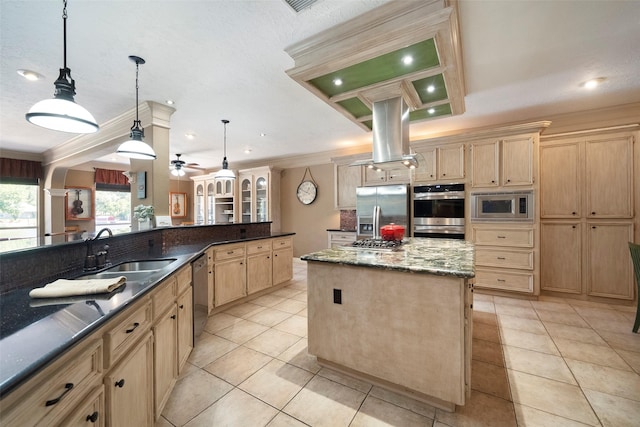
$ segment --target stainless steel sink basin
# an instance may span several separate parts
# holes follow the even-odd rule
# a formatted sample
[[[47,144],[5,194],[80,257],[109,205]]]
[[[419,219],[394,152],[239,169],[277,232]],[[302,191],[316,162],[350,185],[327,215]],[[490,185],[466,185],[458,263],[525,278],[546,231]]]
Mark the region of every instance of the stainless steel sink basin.
[[[78,279],[86,280],[87,279],[111,279],[115,277],[121,276],[125,276],[128,281],[143,281],[154,272],[152,271],[104,271],[104,272],[86,275],[78,277]]]
[[[105,270],[105,272],[109,273],[114,272],[118,273],[121,272],[146,272],[159,270],[163,268],[177,260],[175,258],[173,259],[147,260],[126,262],[119,264]]]

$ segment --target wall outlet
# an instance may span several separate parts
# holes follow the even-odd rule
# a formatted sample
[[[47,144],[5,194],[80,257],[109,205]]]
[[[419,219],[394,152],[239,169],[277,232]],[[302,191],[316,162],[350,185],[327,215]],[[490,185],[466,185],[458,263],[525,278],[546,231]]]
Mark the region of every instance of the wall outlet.
[[[342,304],[342,293],[341,289],[333,289],[333,302],[336,304]]]

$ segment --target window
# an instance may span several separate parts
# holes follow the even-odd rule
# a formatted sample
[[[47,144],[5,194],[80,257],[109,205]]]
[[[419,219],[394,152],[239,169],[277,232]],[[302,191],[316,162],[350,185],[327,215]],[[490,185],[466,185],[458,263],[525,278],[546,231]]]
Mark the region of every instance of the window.
[[[8,240],[37,237],[38,233],[38,227],[39,185],[33,184],[0,183],[0,240]]]
[[[101,185],[96,185],[95,204],[95,221],[96,231],[107,226],[115,233],[127,232],[131,231],[131,200],[130,191],[106,190],[100,190]]]

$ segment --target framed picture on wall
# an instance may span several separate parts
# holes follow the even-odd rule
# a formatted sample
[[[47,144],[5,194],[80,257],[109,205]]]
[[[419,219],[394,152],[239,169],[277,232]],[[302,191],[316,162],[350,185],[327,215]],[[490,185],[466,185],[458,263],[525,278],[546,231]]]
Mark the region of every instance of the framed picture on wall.
[[[93,192],[91,188],[81,187],[67,187],[67,192],[65,196],[65,205],[66,209],[65,220],[91,220],[94,216],[94,205]]]
[[[187,193],[170,192],[170,210],[172,218],[186,218],[187,214]]]

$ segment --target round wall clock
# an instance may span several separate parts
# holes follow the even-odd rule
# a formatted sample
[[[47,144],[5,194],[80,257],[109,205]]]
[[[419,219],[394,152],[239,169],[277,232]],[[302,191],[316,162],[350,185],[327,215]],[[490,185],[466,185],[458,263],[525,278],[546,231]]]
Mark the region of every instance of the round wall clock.
[[[302,181],[298,186],[296,195],[299,201],[305,205],[309,205],[316,199],[317,195],[317,185],[314,180],[309,169],[307,167],[303,176]],[[308,173],[311,179],[306,179],[307,173]]]

